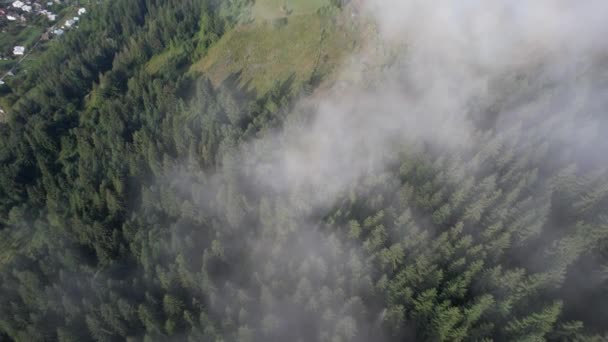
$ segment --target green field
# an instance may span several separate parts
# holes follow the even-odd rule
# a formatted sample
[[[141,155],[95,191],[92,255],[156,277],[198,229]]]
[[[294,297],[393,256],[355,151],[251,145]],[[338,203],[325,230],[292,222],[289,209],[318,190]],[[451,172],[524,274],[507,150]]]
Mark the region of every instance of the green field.
[[[283,9],[287,9],[291,15],[303,15],[313,13],[320,8],[329,4],[329,0],[257,0],[254,6],[253,12],[257,20],[258,19],[271,19],[284,16],[287,14]]]
[[[214,83],[218,84],[232,74],[240,73],[241,85],[248,84],[259,92],[264,92],[270,89],[276,81],[282,81],[293,75],[296,82],[307,80],[316,69],[318,72],[327,73],[336,68],[342,60],[355,47],[356,35],[354,28],[337,20],[331,20],[331,15],[315,13],[289,16],[286,25],[278,28],[268,22],[256,23],[239,27],[229,32],[212,47],[204,58],[192,66],[192,71],[199,72],[208,75]]]

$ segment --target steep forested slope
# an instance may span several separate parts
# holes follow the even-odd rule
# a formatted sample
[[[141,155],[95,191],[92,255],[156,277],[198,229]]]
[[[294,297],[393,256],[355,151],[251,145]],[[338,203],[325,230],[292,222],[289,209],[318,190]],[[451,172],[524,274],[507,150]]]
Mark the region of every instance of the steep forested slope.
[[[435,122],[415,117],[416,127],[408,130],[392,118],[407,108],[377,101],[388,97],[360,95],[383,91],[383,84],[405,82],[394,78],[408,68],[395,61],[409,50],[389,46],[376,61],[338,39],[342,19],[356,9],[337,1],[310,16],[323,22],[330,38],[319,49],[321,66],[291,71],[282,64],[275,76],[256,75],[256,63],[244,63],[223,48],[262,51],[277,48],[273,36],[289,42],[289,26],[257,22],[242,15],[261,8],[247,1],[179,0],[115,0],[93,6],[90,18],[40,57],[39,65],[11,84],[9,120],[0,127],[0,340],[59,341],[321,341],[418,340],[423,341],[604,340],[607,311],[608,177],[603,139],[606,77],[600,72],[602,61],[582,72],[576,85],[542,79],[540,70],[519,70],[491,78],[489,95],[467,104],[466,127],[470,129],[467,139],[430,135],[448,144],[431,142],[420,131],[433,132]],[[313,94],[318,84],[341,78],[328,73],[347,51],[365,56],[347,62],[362,66],[363,84],[341,85]],[[573,87],[592,87],[594,98],[577,98],[573,106],[562,105]],[[265,46],[238,46],[242,33],[263,32]],[[423,94],[413,84],[397,86],[406,96]],[[315,57],[315,47],[283,46]],[[269,62],[262,70],[277,71]],[[374,123],[390,120],[389,128]],[[344,102],[348,111],[334,110]],[[323,60],[324,51],[336,52]]]

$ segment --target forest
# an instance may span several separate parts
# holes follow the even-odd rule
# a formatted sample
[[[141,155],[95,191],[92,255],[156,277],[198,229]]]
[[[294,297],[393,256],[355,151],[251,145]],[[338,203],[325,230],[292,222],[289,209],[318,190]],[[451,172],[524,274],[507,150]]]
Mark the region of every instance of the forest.
[[[252,71],[233,72],[219,82],[204,71],[191,68],[227,37],[252,26],[252,0],[115,0],[90,3],[87,17],[9,82],[1,94],[7,114],[0,124],[0,341],[522,341],[604,341],[608,339],[608,151],[607,129],[608,81],[605,56],[593,60],[566,82],[540,63],[490,75],[486,92],[457,103],[463,114],[436,117],[424,112],[451,109],[466,86],[450,92],[450,100],[436,100],[439,93],[429,74],[399,77],[412,72],[401,54],[417,57],[411,50],[392,47],[379,68],[365,61],[364,86],[338,83],[326,56],[310,62],[310,74],[296,71],[265,88],[253,88],[242,76]],[[343,18],[355,18],[357,1],[330,1],[312,14],[324,25],[325,45],[344,30]],[[297,13],[268,23],[269,32],[287,30]],[[413,117],[401,114],[409,110],[421,112]],[[224,64],[239,56],[228,53]],[[412,96],[414,102],[392,99]]]

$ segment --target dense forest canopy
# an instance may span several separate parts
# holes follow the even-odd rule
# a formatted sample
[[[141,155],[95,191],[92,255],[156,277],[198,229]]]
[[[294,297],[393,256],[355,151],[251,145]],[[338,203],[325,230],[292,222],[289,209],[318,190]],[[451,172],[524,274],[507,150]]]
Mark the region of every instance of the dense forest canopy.
[[[596,39],[607,27],[599,3],[589,0],[570,7],[543,0],[514,9],[506,0],[478,6],[415,1],[361,1],[115,0],[89,4],[89,15],[14,76],[0,93],[6,113],[0,125],[0,341],[600,341],[608,339],[608,151],[606,44]],[[239,38],[254,39],[261,32],[259,43],[292,37],[282,51],[248,44]],[[320,34],[300,45],[296,28],[306,27],[301,20],[311,20]],[[291,67],[294,72],[271,83],[249,78],[263,72],[281,76]],[[260,49],[269,63],[263,65],[255,55]],[[237,65],[244,69],[217,79]],[[539,18],[554,20],[540,28]]]

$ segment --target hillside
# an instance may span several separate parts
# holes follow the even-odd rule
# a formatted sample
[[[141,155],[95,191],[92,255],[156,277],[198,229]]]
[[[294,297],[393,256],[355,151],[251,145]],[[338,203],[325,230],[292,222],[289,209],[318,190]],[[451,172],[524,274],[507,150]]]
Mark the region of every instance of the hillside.
[[[228,32],[211,48],[206,56],[192,66],[191,70],[208,76],[216,86],[232,75],[238,75],[241,85],[250,87],[259,92],[269,91],[275,81],[284,81],[292,77],[296,83],[307,82],[314,74],[323,75],[330,74],[340,66],[345,58],[356,50],[358,37],[357,23],[331,7],[323,7],[324,1],[311,2],[294,1],[287,5],[289,15],[280,11],[282,1],[258,1],[252,9],[253,17],[249,23],[238,26]]]
[[[238,0],[119,0],[87,3],[87,14],[59,40],[46,43],[0,90],[0,105],[5,112],[0,127],[0,341],[558,341],[605,341],[608,337],[608,169],[605,108],[607,104],[606,44],[599,38],[607,27],[599,5],[584,0],[572,8],[548,2],[514,8],[507,0],[484,4],[429,3],[420,1]]]

